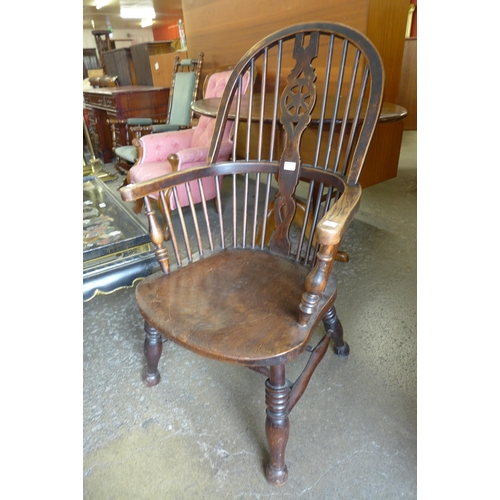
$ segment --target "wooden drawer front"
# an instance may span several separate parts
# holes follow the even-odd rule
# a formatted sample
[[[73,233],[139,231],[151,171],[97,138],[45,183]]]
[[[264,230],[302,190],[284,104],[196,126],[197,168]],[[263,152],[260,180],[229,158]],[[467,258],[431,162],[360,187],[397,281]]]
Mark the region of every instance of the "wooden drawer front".
[[[92,95],[91,98],[91,105],[94,105],[100,107],[104,107],[105,97],[100,95]]]
[[[115,108],[115,102],[113,97],[105,97],[105,101],[104,105],[106,108],[114,110]]]
[[[116,107],[114,98],[112,96],[85,94],[84,97],[85,103],[92,107],[96,107],[104,109],[115,110]]]

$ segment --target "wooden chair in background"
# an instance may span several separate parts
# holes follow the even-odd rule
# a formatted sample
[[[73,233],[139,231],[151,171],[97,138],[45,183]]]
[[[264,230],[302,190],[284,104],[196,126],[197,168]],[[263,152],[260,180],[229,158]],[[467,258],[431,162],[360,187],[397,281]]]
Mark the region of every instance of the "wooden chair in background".
[[[381,108],[384,82],[383,64],[375,47],[362,33],[343,25],[324,22],[294,25],[270,35],[252,47],[234,68],[221,99],[206,164],[127,186],[120,191],[124,201],[144,200],[152,239],[161,271],[136,285],[136,299],[145,323],[146,384],[152,386],[160,382],[158,367],[164,338],[208,358],[249,368],[265,375],[265,426],[270,455],[266,470],[267,481],[276,486],[284,483],[288,476],[284,453],[289,435],[289,415],[305,391],[315,369],[328,350],[331,340],[338,357],[348,356],[349,351],[334,305],[338,289],[332,269],[337,249],[358,208],[361,195],[359,179]],[[317,134],[337,130],[339,138],[326,145],[318,139],[314,165],[301,163],[301,137],[312,120]],[[295,188],[300,179],[310,183],[304,220],[312,213],[313,223],[309,232],[293,223],[295,212]],[[218,160],[228,120],[236,121],[233,150],[228,160]],[[275,228],[268,245],[256,240],[260,227],[265,235],[268,207],[274,199]],[[294,382],[285,376],[286,364],[303,354],[307,359],[302,372]],[[241,132],[254,121],[262,132],[264,123],[270,124],[271,134],[266,139],[261,132],[255,145],[248,144],[252,136]],[[204,197],[203,181],[213,180],[220,211],[211,210]],[[149,197],[158,192],[158,203],[163,205],[168,235],[164,231]],[[321,321],[327,332],[314,348],[308,344]],[[244,159],[236,157],[236,140],[246,143]],[[261,95],[257,97],[253,79],[257,70],[261,78]],[[243,75],[250,71],[248,95],[242,95]],[[179,202],[179,192],[185,192],[190,203],[184,209]],[[203,198],[196,206],[193,200],[193,184]],[[277,196],[270,186],[275,175],[278,180]],[[278,151],[274,138],[279,134],[284,138]],[[168,208],[171,199],[176,200],[176,210]],[[256,102],[256,109],[248,111],[248,103]],[[316,189],[326,196],[312,196]],[[331,384],[331,378],[319,382]]]

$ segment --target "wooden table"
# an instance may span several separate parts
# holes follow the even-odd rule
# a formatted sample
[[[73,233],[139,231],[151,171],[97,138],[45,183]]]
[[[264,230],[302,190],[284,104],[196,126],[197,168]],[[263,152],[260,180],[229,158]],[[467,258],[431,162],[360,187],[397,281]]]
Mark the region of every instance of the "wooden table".
[[[386,123],[399,121],[404,119],[407,115],[407,110],[403,107],[392,103],[384,102],[379,119],[379,123]],[[221,98],[208,98],[195,101],[192,105],[193,112],[206,116],[216,117]],[[270,122],[273,115],[273,96],[270,95],[265,98],[264,117],[264,121]],[[261,94],[254,94],[252,106],[252,120],[257,121],[260,115],[260,108]],[[241,102],[240,117],[248,117],[249,99],[244,96]],[[313,110],[311,123],[315,124],[319,123],[320,113],[319,105]],[[228,116],[233,119],[235,118],[235,103],[233,105]],[[342,98],[339,110],[343,108]],[[278,103],[278,112],[279,110],[279,101]]]
[[[320,120],[320,105],[313,110],[311,124],[314,126],[305,131],[302,141],[301,152],[304,163],[313,163],[314,151],[316,140],[316,134],[313,127],[318,124]],[[399,122],[407,116],[407,111],[404,107],[388,102],[383,102],[378,124]],[[192,105],[193,112],[216,118],[221,98],[208,98],[195,101]],[[264,106],[264,124],[271,123],[274,111],[273,95],[266,95]],[[254,94],[252,105],[252,121],[256,122],[260,119],[261,94]],[[247,95],[242,97],[240,111],[240,126],[244,126],[249,108],[249,99]],[[257,126],[251,128],[252,140],[252,144],[257,144],[254,140],[258,133]],[[229,113],[229,118],[234,119],[236,106],[234,102]],[[237,156],[244,156],[244,151],[240,149],[237,143]],[[341,96],[339,110],[344,109],[344,103]],[[328,140],[328,134],[324,134],[323,140]],[[279,113],[279,99],[277,106],[278,106],[277,113]],[[325,118],[325,124],[330,123]],[[355,113],[352,109],[350,113]]]

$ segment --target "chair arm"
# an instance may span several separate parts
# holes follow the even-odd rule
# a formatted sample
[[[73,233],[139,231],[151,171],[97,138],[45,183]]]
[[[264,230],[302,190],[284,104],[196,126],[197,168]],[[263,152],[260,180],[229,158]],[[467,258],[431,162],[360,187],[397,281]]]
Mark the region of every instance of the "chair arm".
[[[191,128],[187,126],[171,124],[159,123],[157,124],[153,123],[152,125],[144,126],[135,126],[129,127],[130,132],[134,134],[134,137],[140,137],[147,134],[154,133],[168,132],[173,131],[177,131],[182,129]]]
[[[178,131],[155,133],[143,136],[138,139],[140,147],[142,151],[142,155],[139,159],[137,163],[150,162],[166,161],[169,155],[180,150],[189,148],[191,143],[191,139],[193,132],[192,128]]]
[[[300,309],[298,321],[299,325],[305,326],[316,309],[321,296],[327,285],[337,251],[343,235],[357,211],[360,201],[362,188],[359,184],[352,186],[346,185],[344,192],[339,199],[331,208],[320,221],[316,227],[316,240],[320,245],[316,258],[315,266],[308,275],[305,282],[305,290],[302,296],[299,308]]]
[[[336,202],[319,222],[316,229],[317,242],[323,245],[339,245],[344,234],[350,223],[354,217],[359,207],[362,189],[360,185],[358,184],[354,186],[347,186],[340,199]]]

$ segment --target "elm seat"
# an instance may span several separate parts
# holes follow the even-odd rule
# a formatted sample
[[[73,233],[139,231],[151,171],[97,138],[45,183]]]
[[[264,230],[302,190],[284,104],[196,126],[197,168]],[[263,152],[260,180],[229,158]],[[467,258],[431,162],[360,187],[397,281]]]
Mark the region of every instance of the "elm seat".
[[[161,271],[136,285],[136,301],[144,320],[146,369],[143,380],[151,387],[161,382],[158,364],[166,338],[204,357],[252,369],[265,376],[265,429],[269,450],[265,475],[271,485],[283,485],[288,476],[285,454],[290,428],[290,414],[304,393],[316,369],[333,342],[333,351],[341,358],[350,354],[335,307],[337,288],[333,270],[339,245],[358,209],[362,190],[358,180],[381,112],[384,81],[383,63],[374,45],[359,31],[337,23],[304,23],[277,31],[254,45],[235,66],[225,84],[204,163],[121,188],[123,201],[144,200],[150,236]],[[297,219],[295,190],[300,181],[310,184],[302,218]],[[304,359],[303,370],[293,382],[286,377],[287,363]],[[220,153],[228,140],[227,127],[234,124],[235,136],[229,157],[221,160]],[[304,140],[313,142],[315,164],[302,164]],[[255,99],[261,103],[256,110],[256,128],[244,113],[244,102],[252,103]],[[218,210],[207,204],[208,195],[204,187],[207,182],[214,187]],[[274,202],[272,235],[265,239],[269,207]],[[308,345],[321,321],[325,329],[316,345]],[[180,147],[186,131],[165,133],[176,138]],[[152,196],[156,195],[162,217],[153,209]],[[245,153],[244,158],[236,157],[236,141]],[[333,385],[331,375],[314,382]],[[171,356],[165,372],[175,369],[176,363]],[[311,123],[311,116],[320,110],[321,120]],[[249,74],[247,95],[243,93],[245,76]],[[332,399],[331,405],[343,403]],[[156,155],[155,146],[149,154]]]
[[[296,306],[300,301],[309,269],[293,261],[271,253],[239,249],[229,249],[218,253],[209,259],[202,259],[186,267],[157,279],[148,279],[138,284],[137,295],[139,308],[149,319],[149,323],[157,329],[169,322],[169,339],[176,341],[194,351],[216,360],[222,357],[229,362],[242,365],[279,364],[286,358],[294,358],[303,352],[314,329],[298,326],[296,315]],[[319,322],[331,303],[331,298],[319,306],[314,321]],[[189,314],[193,304],[185,302],[185,296],[197,295],[196,315]],[[337,287],[332,274],[328,286],[331,296]],[[230,282],[223,281],[228,274],[232,277]],[[154,297],[162,297],[162,301],[155,301]],[[275,336],[278,330],[283,334],[279,337]],[[196,290],[203,290],[204,294],[197,294]],[[169,304],[168,310],[163,307],[165,303]]]

